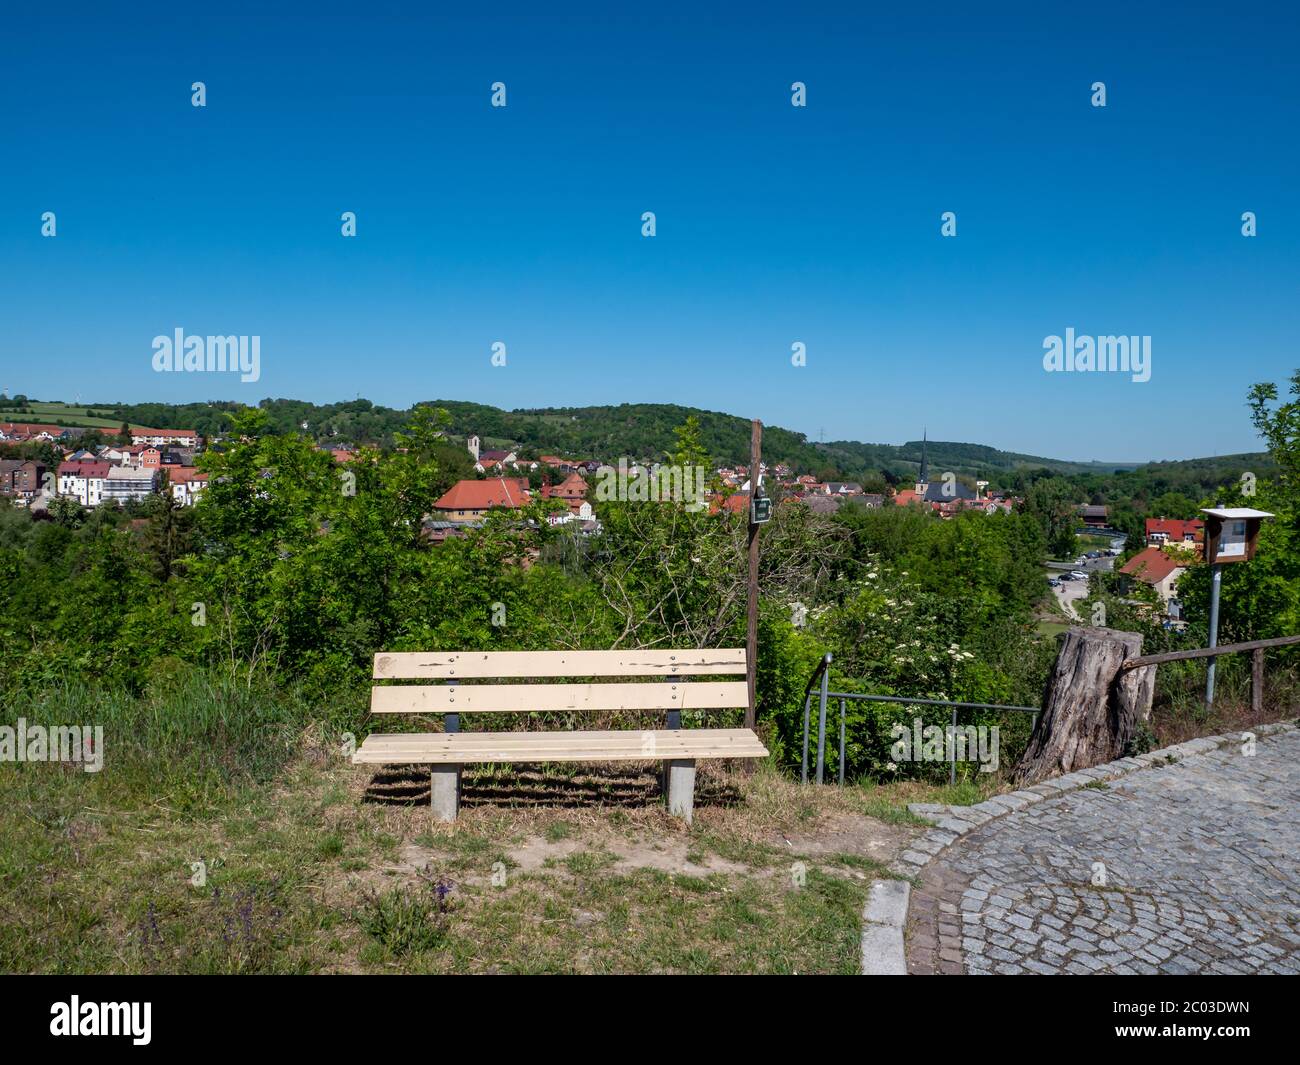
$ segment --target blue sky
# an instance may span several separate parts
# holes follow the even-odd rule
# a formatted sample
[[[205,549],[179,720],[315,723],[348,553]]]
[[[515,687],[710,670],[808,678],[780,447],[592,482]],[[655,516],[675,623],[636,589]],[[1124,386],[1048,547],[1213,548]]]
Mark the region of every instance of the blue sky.
[[[222,5],[225,15],[101,6],[6,18],[0,54],[0,387],[44,398],[114,401],[364,397],[393,406],[443,396],[509,407],[664,401],[721,410],[831,439],[901,442],[921,435],[1083,460],[1175,458],[1256,449],[1243,398],[1252,382],[1285,379],[1300,363],[1300,164],[1295,6],[981,5],[871,7],[689,4],[619,12],[614,5],[453,8],[369,5]],[[153,372],[151,338],[175,330],[261,336],[261,380]],[[1080,334],[1151,335],[1152,379],[1043,372],[1043,339],[1070,326]],[[340,236],[341,212],[357,212],[358,236]],[[940,237],[942,212],[957,213],[957,237]],[[807,83],[807,107],[791,107],[791,82]],[[1241,236],[1242,212],[1257,213],[1259,236]],[[1107,83],[1107,107],[1090,106],[1092,82]],[[508,107],[489,106],[494,81],[506,83]],[[190,106],[192,82],[207,84],[207,107]],[[41,237],[43,211],[57,213],[57,237]],[[657,236],[641,237],[642,212],[656,212]],[[493,342],[507,344],[507,366],[490,366]],[[807,345],[807,366],[790,365],[793,342]]]

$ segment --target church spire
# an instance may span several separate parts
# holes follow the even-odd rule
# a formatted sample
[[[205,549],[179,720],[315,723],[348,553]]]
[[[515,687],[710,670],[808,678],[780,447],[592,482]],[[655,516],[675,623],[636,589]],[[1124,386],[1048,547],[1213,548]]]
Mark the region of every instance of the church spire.
[[[920,470],[920,483],[929,484],[928,477],[927,442],[927,430],[923,427],[923,441],[922,456]]]

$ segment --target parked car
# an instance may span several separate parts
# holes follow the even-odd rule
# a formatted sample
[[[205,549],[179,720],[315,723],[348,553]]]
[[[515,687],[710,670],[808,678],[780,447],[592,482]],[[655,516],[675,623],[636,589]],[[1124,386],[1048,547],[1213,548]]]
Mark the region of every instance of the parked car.
[[[1102,552],[1095,550],[1086,553],[1085,557],[1089,559],[1094,559],[1102,557]]]
[[[1061,582],[1061,578],[1049,578],[1048,580],[1049,586],[1054,587],[1058,587]]]
[[[1066,572],[1062,574],[1057,578],[1058,582],[1066,582],[1070,581],[1074,579],[1071,573]]]
[[[1076,580],[1087,580],[1089,576],[1085,573],[1080,571],[1074,571],[1069,575]]]

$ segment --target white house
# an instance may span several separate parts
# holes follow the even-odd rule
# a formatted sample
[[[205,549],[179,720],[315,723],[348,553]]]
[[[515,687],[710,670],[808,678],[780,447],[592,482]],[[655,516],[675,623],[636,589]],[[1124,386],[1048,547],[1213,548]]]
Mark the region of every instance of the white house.
[[[102,502],[105,480],[113,467],[108,462],[98,461],[96,462],[64,462],[59,465],[57,479],[57,491],[60,496],[68,496],[76,499],[81,505],[89,507],[97,506]]]
[[[590,502],[583,501],[576,512],[571,510],[566,512],[548,515],[547,520],[550,525],[555,526],[564,525],[574,521],[585,522],[594,520],[594,513]]]
[[[191,467],[173,467],[168,469],[170,488],[173,499],[185,506],[194,505],[207,483],[208,475]]]
[[[137,445],[144,444],[157,446],[172,445],[170,446],[198,447],[198,434],[192,430],[148,429],[139,428],[132,430],[132,443]]]

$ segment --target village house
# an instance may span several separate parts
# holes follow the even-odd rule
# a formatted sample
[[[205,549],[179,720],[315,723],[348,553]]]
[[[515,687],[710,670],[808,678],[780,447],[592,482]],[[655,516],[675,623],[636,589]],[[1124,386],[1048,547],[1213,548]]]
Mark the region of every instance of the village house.
[[[191,467],[167,467],[166,471],[171,494],[174,500],[185,506],[194,505],[208,481],[208,474]]]
[[[422,536],[429,543],[435,545],[445,542],[448,538],[465,536],[470,530],[481,528],[489,510],[496,508],[519,509],[532,501],[527,478],[499,478],[484,480],[460,480],[435,503],[433,511],[422,523]]]
[[[0,442],[10,442],[17,443],[33,441],[51,441],[69,438],[74,435],[69,429],[54,424],[2,422],[0,426]]]
[[[818,493],[803,496],[800,501],[814,514],[833,514],[837,512],[841,503],[841,498],[837,496]]]
[[[1134,555],[1121,569],[1120,573],[1132,579],[1140,580],[1154,589],[1168,609],[1172,601],[1176,599],[1176,587],[1178,580],[1185,571],[1186,565],[1158,546],[1151,546]]]
[[[160,474],[158,467],[128,466],[110,467],[103,481],[102,498],[105,502],[124,503],[133,500],[141,500],[156,491]]]
[[[1077,513],[1085,527],[1092,528],[1106,528],[1109,524],[1109,510],[1107,506],[1095,505],[1083,505],[1078,508]]]
[[[130,467],[156,469],[160,468],[162,464],[162,452],[160,448],[151,444],[133,444],[114,449],[121,457],[118,464]]]
[[[594,510],[589,502],[583,501],[576,511],[572,510],[547,515],[547,521],[549,525],[554,526],[566,525],[576,522],[580,523],[584,531],[590,533],[599,529],[599,524],[594,517]]]
[[[578,514],[581,510],[588,492],[588,486],[586,482],[577,472],[571,474],[559,485],[543,487],[541,493],[543,499],[560,499],[565,501],[569,507],[571,513]],[[588,506],[588,518],[590,518],[590,506]]]
[[[161,452],[161,464],[163,468],[172,467],[188,467],[193,466],[197,449],[184,447],[162,447]]]
[[[30,501],[41,492],[46,471],[45,465],[33,460],[11,459],[0,459],[0,494]]]
[[[750,506],[750,498],[748,490],[724,497],[716,495],[709,500],[709,513],[717,513],[723,511],[734,514],[748,515]]]
[[[145,444],[157,446],[176,445],[194,448],[198,446],[200,438],[194,430],[187,430],[135,428],[131,430],[133,445]]]
[[[518,456],[514,451],[504,450],[488,450],[480,453],[474,467],[477,472],[484,473],[497,469],[508,467],[517,468],[519,464]]]
[[[1148,545],[1158,546],[1170,543],[1180,543],[1201,545],[1204,541],[1205,521],[1198,519],[1184,520],[1178,519],[1167,519],[1162,517],[1145,519],[1145,538]]]
[[[519,509],[531,502],[531,494],[526,478],[513,478],[499,477],[486,480],[460,480],[434,504],[434,517],[445,521],[458,522],[481,522],[489,510],[495,508]]]
[[[97,506],[102,502],[105,480],[113,466],[109,462],[97,461],[95,462],[64,462],[59,465],[57,473],[57,493],[61,496],[69,496],[76,499],[82,506],[91,507]]]

